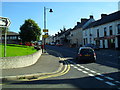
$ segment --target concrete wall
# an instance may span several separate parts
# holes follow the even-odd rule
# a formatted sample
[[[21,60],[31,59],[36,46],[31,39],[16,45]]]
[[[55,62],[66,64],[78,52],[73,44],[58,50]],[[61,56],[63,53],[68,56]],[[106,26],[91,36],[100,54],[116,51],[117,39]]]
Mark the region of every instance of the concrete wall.
[[[15,68],[25,67],[35,64],[41,55],[42,54],[42,50],[40,50],[35,53],[30,55],[22,56],[10,57],[6,57],[0,58],[0,60],[2,63],[1,62],[2,66],[1,64],[2,68],[2,69],[6,69]]]

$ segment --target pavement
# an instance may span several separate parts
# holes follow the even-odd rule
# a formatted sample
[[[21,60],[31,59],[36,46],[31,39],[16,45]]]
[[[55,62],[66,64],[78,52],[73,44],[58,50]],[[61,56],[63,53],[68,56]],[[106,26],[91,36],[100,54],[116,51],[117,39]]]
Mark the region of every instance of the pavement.
[[[41,73],[48,73],[55,72],[60,66],[59,60],[60,61],[58,57],[60,57],[54,52],[48,51],[48,53],[43,53],[36,63],[33,65],[27,67],[12,69],[3,69],[2,72],[2,77],[16,76],[23,75],[27,75]]]

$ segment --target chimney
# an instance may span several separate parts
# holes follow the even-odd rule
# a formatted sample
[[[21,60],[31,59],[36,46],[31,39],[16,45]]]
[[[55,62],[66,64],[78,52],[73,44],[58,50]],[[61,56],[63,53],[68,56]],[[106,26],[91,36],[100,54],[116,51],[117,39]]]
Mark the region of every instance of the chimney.
[[[79,23],[81,22],[77,22],[77,25],[81,24]]]
[[[106,14],[101,14],[101,18],[105,17],[106,16],[108,15]]]
[[[81,23],[83,23],[87,21],[89,19],[83,18],[81,18]]]
[[[93,19],[93,15],[90,15],[90,19]]]

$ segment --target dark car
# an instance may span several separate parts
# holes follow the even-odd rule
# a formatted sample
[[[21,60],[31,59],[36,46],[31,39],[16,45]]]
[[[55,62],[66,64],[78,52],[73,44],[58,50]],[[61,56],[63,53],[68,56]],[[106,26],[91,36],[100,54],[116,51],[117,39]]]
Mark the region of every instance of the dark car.
[[[83,46],[86,47],[90,47],[95,50],[99,50],[99,46],[98,46],[94,44],[87,44]]]
[[[94,50],[90,47],[80,47],[80,48],[77,55],[76,59],[80,61],[82,61],[95,62],[96,60],[96,54]]]

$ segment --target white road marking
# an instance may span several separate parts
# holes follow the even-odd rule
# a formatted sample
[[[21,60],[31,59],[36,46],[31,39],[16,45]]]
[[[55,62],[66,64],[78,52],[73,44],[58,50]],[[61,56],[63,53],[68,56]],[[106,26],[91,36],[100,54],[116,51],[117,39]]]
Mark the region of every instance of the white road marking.
[[[115,80],[113,78],[109,77],[104,77],[110,80]]]
[[[77,66],[80,66],[78,63]]]
[[[97,73],[95,71],[91,70],[90,71],[90,72],[95,73]]]
[[[103,79],[98,77],[94,77],[98,80],[104,81],[103,80]]]
[[[100,73],[96,73],[96,74],[104,77],[104,75]]]
[[[74,66],[72,63],[71,66]]]
[[[89,72],[83,71],[81,72],[86,73],[87,73]]]
[[[120,81],[115,81],[115,82],[120,84]]]
[[[90,76],[95,76],[92,74],[87,74]]]
[[[90,70],[90,69],[75,63],[71,61],[69,62],[71,62],[82,68],[84,68],[84,69],[89,71],[93,73],[96,73],[97,75],[101,76],[110,80],[114,80],[114,79],[110,77],[105,77],[103,74],[99,73],[95,72],[97,71]],[[94,78],[98,80],[102,81],[105,80],[99,77],[95,77],[95,75],[87,72],[88,71],[83,71],[83,70],[77,67],[76,66],[71,64],[71,66],[72,66],[78,70],[83,72],[84,73],[88,74],[90,76],[94,76]],[[117,84],[111,83],[113,82],[106,81],[105,83],[112,86],[115,86]],[[119,81],[115,81],[115,83],[120,83]],[[120,89],[119,87],[118,89]]]
[[[75,66],[74,66],[73,67],[77,69],[79,68]]]
[[[83,70],[78,68],[77,70],[81,71]]]
[[[116,85],[110,82],[104,82],[112,86],[114,86]]]
[[[91,69],[85,68],[83,69],[88,70],[89,70]]]
[[[82,68],[86,68],[84,66],[80,66]]]

